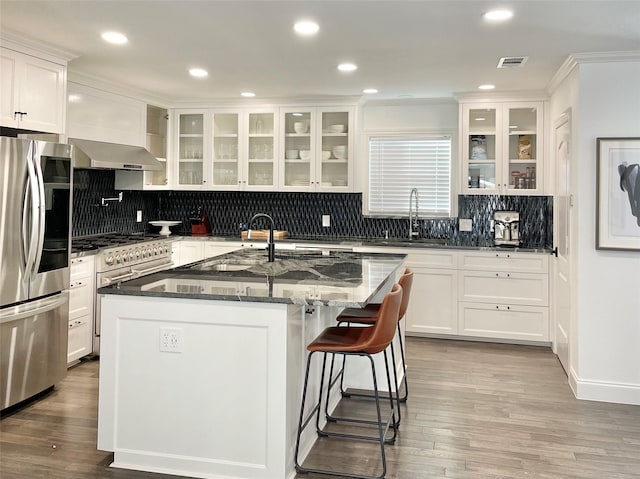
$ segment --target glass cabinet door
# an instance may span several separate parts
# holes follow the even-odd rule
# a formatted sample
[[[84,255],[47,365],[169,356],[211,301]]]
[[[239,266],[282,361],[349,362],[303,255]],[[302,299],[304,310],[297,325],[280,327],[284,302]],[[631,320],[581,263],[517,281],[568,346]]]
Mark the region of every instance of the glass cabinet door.
[[[468,132],[466,140],[466,162],[468,166],[467,177],[468,189],[494,189],[498,188],[497,153],[496,147],[497,127],[499,120],[496,108],[470,108],[468,112]]]
[[[248,124],[248,145],[245,181],[246,185],[254,189],[269,188],[274,186],[277,182],[275,163],[276,143],[275,135],[276,127],[276,113],[272,111],[267,112],[249,112],[247,120]]]
[[[212,180],[214,186],[222,186],[226,185],[236,187],[239,183],[241,169],[239,159],[241,157],[240,152],[239,136],[240,117],[237,112],[232,112],[228,113],[213,113],[213,158],[212,162],[213,176]]]
[[[313,137],[311,133],[314,129],[312,110],[296,110],[285,112],[283,129],[284,133],[284,157],[282,161],[283,168],[282,187],[294,187],[298,189],[312,188],[314,179],[313,175],[315,172],[312,167],[315,158]]]
[[[203,182],[204,162],[203,164],[204,152],[204,113],[180,113],[178,121],[178,168],[177,181],[178,185],[186,185],[201,186]]]
[[[508,189],[523,190],[537,190],[538,156],[538,109],[535,105],[523,107],[508,107],[505,114],[506,116],[505,125],[508,129],[508,164],[507,171]]]
[[[147,105],[147,142],[146,146],[152,155],[154,155],[161,164],[163,170],[145,172],[145,188],[156,189],[168,188],[169,180],[169,174],[167,166],[167,153],[168,121],[169,117],[168,110],[151,105]]]
[[[353,160],[350,156],[351,152],[349,141],[349,112],[345,111],[340,112],[332,111],[320,111],[321,134],[320,155],[318,163],[318,171],[316,182],[318,182],[321,189],[337,187],[347,187],[349,176],[349,162]]]

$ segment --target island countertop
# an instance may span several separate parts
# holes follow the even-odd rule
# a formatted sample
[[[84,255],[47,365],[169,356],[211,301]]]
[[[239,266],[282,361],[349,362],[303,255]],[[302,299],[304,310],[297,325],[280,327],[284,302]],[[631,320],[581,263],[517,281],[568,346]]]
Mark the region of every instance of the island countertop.
[[[300,304],[351,307],[363,307],[374,298],[388,278],[394,278],[403,266],[406,254],[361,253],[332,251],[328,255],[316,250],[276,251],[276,261],[269,263],[263,250],[243,249],[229,253],[99,289],[97,293],[123,295],[179,298]]]

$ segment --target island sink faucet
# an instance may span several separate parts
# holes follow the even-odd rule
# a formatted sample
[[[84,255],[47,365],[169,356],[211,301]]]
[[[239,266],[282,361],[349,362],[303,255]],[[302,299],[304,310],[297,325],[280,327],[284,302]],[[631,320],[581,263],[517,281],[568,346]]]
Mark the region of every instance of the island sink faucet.
[[[254,215],[251,219],[248,224],[247,239],[251,239],[251,228],[255,220],[259,218],[266,218],[270,222],[269,235],[267,243],[268,262],[274,262],[275,258],[274,230],[274,223],[273,219],[268,214],[259,213]]]
[[[419,236],[419,211],[418,202],[419,204],[418,189],[413,187],[410,192],[409,201],[409,240]],[[413,211],[413,204],[412,200],[415,195],[415,217]]]

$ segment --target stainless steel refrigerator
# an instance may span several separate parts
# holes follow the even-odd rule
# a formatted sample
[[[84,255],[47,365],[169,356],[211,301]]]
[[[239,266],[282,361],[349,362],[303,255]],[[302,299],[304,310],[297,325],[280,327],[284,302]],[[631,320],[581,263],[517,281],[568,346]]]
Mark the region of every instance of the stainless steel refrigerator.
[[[54,385],[66,375],[69,298],[69,271],[72,181],[71,146],[40,141],[0,137],[0,382],[0,409],[5,409]]]

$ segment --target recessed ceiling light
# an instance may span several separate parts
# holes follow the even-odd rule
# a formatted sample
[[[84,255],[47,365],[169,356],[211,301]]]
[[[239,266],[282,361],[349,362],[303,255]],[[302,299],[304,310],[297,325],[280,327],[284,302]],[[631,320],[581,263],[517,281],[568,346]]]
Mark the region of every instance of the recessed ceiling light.
[[[109,43],[121,45],[127,43],[128,41],[127,37],[122,33],[111,31],[102,33],[102,38]]]
[[[79,102],[83,99],[82,98],[80,95],[76,94],[69,94],[68,97],[68,102],[75,103]]]
[[[190,69],[189,70],[189,74],[194,77],[201,78],[207,77],[209,73],[205,70],[200,68],[192,68]]]
[[[378,93],[378,90],[374,88],[368,88],[363,90],[363,93],[368,94],[373,94]]]
[[[310,21],[299,21],[294,26],[294,31],[301,35],[312,35],[318,32],[319,28],[318,24],[314,22]]]
[[[241,96],[246,97],[255,97],[255,93],[251,92],[243,92],[242,91]]]
[[[519,127],[516,125],[510,125],[509,128],[512,129],[516,129]]]
[[[354,71],[358,68],[357,67],[355,64],[349,63],[343,63],[338,65],[338,70],[345,72],[349,72]]]
[[[513,16],[513,12],[509,10],[493,10],[487,12],[483,15],[485,19],[490,20],[496,20],[498,21],[503,20],[507,20]]]
[[[304,115],[301,113],[292,113],[292,116],[296,116],[299,117]]]
[[[495,88],[495,85],[489,84],[483,84],[485,85],[480,85],[478,88],[482,90],[491,90]]]
[[[484,121],[487,119],[483,117],[478,117],[474,119],[476,120],[474,121]]]

